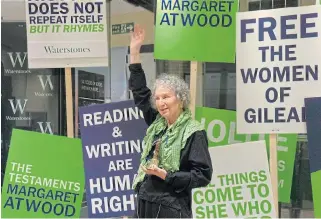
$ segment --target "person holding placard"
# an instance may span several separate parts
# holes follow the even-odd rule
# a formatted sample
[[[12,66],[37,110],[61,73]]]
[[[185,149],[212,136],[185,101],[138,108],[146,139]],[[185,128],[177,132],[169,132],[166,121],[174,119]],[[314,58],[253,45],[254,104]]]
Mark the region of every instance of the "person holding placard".
[[[208,148],[208,142],[206,132],[200,123],[192,119],[191,113],[188,108],[190,96],[188,86],[182,79],[172,75],[162,75],[156,81],[152,91],[147,87],[145,75],[141,65],[140,54],[140,49],[144,40],[145,32],[141,27],[135,26],[134,32],[132,33],[130,47],[130,64],[129,68],[131,73],[129,80],[129,87],[133,94],[135,103],[139,109],[143,112],[145,121],[149,127],[144,138],[145,146],[141,156],[141,164],[137,176],[134,181],[133,186],[137,194],[136,218],[188,218],[192,217],[191,204],[191,195],[192,189],[206,186],[210,183],[212,176],[212,164]]]

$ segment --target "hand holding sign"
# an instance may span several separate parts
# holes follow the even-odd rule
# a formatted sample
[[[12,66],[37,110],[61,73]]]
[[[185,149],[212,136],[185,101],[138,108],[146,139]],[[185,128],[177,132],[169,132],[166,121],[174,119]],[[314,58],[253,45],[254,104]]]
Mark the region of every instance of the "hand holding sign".
[[[142,169],[145,173],[149,175],[153,175],[157,176],[162,179],[165,180],[165,179],[167,175],[167,174],[166,170],[160,168],[154,165],[147,168],[142,165],[139,167],[142,168]]]

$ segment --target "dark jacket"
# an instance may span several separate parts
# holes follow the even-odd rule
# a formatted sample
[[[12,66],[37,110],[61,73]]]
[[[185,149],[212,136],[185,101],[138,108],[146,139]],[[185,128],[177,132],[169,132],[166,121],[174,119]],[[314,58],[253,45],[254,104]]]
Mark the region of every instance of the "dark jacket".
[[[160,205],[158,206],[164,205],[170,207],[179,211],[182,217],[192,217],[191,210],[191,189],[199,187],[205,187],[210,183],[212,175],[212,164],[208,149],[208,141],[205,131],[198,131],[190,136],[181,152],[180,165],[179,171],[172,173],[168,173],[166,179],[164,180],[156,176],[146,175],[144,181],[138,185],[136,189],[138,200],[143,200]],[[136,106],[143,112],[145,121],[149,126],[154,121],[158,112],[152,107],[150,102],[151,92],[146,83],[146,79],[141,64],[137,63],[138,64],[131,64],[129,67],[131,73],[129,81],[129,88],[132,92]],[[144,215],[148,217],[152,215]]]

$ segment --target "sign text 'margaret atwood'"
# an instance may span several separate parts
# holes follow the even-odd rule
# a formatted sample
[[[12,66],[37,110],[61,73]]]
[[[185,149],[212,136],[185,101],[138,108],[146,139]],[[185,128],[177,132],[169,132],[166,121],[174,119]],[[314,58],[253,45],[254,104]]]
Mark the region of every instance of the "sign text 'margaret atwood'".
[[[208,1],[186,0],[181,1],[177,0],[170,1],[162,0],[161,5],[161,10],[163,13],[160,25],[176,26],[178,23],[182,23],[183,26],[198,26],[203,27],[207,26],[214,27],[220,26],[225,27],[229,27],[232,23],[232,18],[230,14],[229,14],[232,10],[233,0],[223,1]]]

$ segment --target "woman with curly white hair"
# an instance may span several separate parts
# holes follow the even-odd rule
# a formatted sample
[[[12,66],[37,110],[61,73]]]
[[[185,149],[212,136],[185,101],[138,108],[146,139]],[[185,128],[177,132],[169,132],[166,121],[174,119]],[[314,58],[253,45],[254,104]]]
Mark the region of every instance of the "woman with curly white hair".
[[[192,119],[191,113],[188,107],[190,102],[190,98],[188,86],[183,80],[176,76],[172,75],[161,75],[156,81],[152,91],[147,87],[145,75],[141,65],[140,54],[140,49],[144,39],[145,34],[143,29],[138,26],[136,26],[132,35],[130,47],[130,64],[129,68],[131,73],[129,81],[130,90],[132,91],[135,103],[139,109],[143,112],[145,121],[149,126],[144,139],[145,146],[141,156],[141,164],[134,182],[133,186],[137,194],[137,200],[136,213],[135,217],[140,218],[192,218],[191,205],[192,198],[191,193],[192,189],[206,186],[210,183],[212,175],[212,165],[208,149],[208,142],[206,133],[200,123]]]

